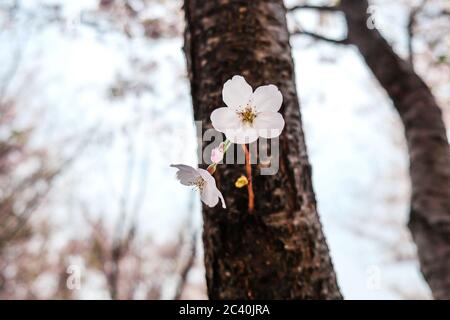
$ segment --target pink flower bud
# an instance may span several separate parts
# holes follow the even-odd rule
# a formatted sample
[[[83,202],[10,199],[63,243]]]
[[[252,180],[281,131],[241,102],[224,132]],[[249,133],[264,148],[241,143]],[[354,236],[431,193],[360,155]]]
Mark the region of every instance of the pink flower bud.
[[[224,153],[224,143],[221,143],[218,147],[213,149],[211,152],[211,161],[214,163],[218,163],[223,159]]]

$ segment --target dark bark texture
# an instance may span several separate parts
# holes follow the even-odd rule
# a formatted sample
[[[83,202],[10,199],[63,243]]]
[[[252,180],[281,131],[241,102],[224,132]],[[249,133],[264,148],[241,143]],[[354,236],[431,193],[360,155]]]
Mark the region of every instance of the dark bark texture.
[[[215,108],[224,106],[221,95],[223,83],[236,74],[243,75],[254,88],[261,85],[272,83],[280,87],[284,100],[281,111],[286,121],[286,125],[280,139],[280,171],[274,176],[261,176],[257,166],[253,165],[253,185],[255,193],[255,210],[253,214],[247,213],[247,193],[245,189],[235,189],[234,182],[245,170],[243,165],[220,165],[215,175],[219,187],[224,194],[228,209],[203,207],[204,230],[203,236],[208,294],[211,299],[335,299],[341,298],[327,246],[317,212],[311,180],[311,169],[307,156],[294,78],[294,69],[285,17],[285,8],[282,0],[185,0],[184,8],[186,15],[185,49],[188,65],[195,120],[202,120],[205,128],[211,127],[209,116]]]
[[[418,249],[418,253],[421,264],[421,269],[432,291],[434,297],[440,299],[450,299],[450,150],[441,111],[431,91],[418,75],[414,71],[410,64],[395,54],[392,48],[376,29],[369,29],[367,25],[368,17],[367,12],[368,4],[367,0],[341,0],[340,9],[345,13],[348,29],[348,42],[357,46],[368,66],[390,97],[404,125],[406,138],[409,150],[412,187],[411,209],[409,226]]]

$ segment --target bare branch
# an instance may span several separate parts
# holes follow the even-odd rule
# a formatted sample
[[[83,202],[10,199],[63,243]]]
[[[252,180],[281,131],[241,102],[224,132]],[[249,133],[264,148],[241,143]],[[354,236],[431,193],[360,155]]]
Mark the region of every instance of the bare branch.
[[[350,43],[349,42],[347,38],[341,39],[334,39],[328,38],[324,36],[314,33],[306,31],[301,30],[297,30],[293,32],[292,31],[291,36],[298,35],[306,35],[315,39],[331,43],[336,44],[342,45],[346,45]]]

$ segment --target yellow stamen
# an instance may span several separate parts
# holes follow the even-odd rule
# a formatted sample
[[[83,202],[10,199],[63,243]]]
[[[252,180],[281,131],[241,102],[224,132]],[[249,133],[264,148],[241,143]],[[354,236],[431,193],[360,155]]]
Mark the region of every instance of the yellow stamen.
[[[203,191],[203,189],[204,189],[206,185],[206,181],[201,177],[199,177],[196,181],[191,184],[193,185],[195,189],[196,188],[201,191]]]
[[[240,111],[237,112],[242,121],[243,122],[245,123],[252,124],[257,115],[257,114],[253,109],[251,106],[246,106],[246,108],[244,110]]]

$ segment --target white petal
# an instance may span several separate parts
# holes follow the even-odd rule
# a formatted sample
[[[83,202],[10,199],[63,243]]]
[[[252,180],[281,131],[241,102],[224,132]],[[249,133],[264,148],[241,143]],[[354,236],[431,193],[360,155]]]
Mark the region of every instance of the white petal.
[[[179,169],[176,174],[177,178],[180,182],[181,184],[189,186],[196,182],[200,175],[197,171],[198,170],[190,166],[181,164],[177,164],[179,165],[169,165],[178,169]]]
[[[236,144],[246,144],[251,143],[257,140],[258,138],[258,133],[256,129],[249,127],[245,126],[238,129],[233,129],[224,131],[227,139]]]
[[[210,207],[215,207],[217,204],[219,200],[218,196],[216,191],[210,187],[206,186],[201,193],[201,199],[204,203]]]
[[[228,129],[235,129],[240,128],[241,122],[237,113],[233,110],[224,106],[223,108],[219,108],[214,110],[211,114],[210,118],[213,126],[217,131],[224,132]]]
[[[205,180],[207,184],[211,184],[215,186],[216,185],[214,177],[206,170],[200,168],[196,170],[199,175]]]
[[[202,169],[198,169],[198,172],[205,181],[206,183],[204,188],[201,193],[201,199],[204,203],[210,207],[212,207],[216,206],[219,200],[219,194],[220,196],[222,201],[223,201],[223,198],[220,192],[217,188],[216,185],[215,180],[211,174],[206,170]],[[224,202],[223,202],[222,202],[222,206],[224,206]]]
[[[224,103],[229,107],[233,109],[237,109],[240,106],[246,105],[248,102],[252,93],[252,88],[245,80],[242,76],[235,75],[233,78],[225,82],[224,87],[223,85],[222,95]]]
[[[270,111],[275,112],[279,110],[282,104],[283,98],[281,93],[275,85],[266,85],[258,87],[252,95],[250,99],[251,101],[251,105],[255,107],[259,112],[264,111]]]
[[[222,204],[222,208],[226,209],[226,206],[224,198],[221,192],[217,189],[218,196],[220,199]]]
[[[284,127],[285,122],[281,114],[277,112],[262,112],[258,114],[253,123],[254,128],[257,130],[258,135],[264,138],[274,138],[280,135]]]

